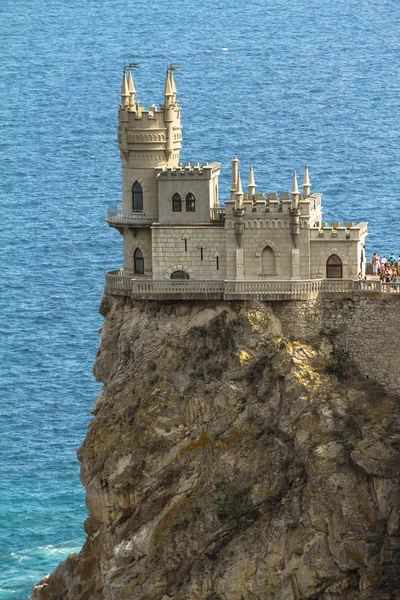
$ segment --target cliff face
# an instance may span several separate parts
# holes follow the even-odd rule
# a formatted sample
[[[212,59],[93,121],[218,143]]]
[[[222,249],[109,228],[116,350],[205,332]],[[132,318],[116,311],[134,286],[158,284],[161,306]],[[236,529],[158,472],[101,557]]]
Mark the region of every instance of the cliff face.
[[[87,540],[81,552],[66,559],[53,574],[43,579],[33,590],[32,600],[134,600],[297,600],[302,598],[328,600],[385,600],[400,598],[399,558],[400,554],[399,483],[400,414],[397,399],[359,376],[357,369],[332,347],[333,336],[324,331],[298,339],[283,338],[282,309],[269,304],[239,305],[222,303],[142,304],[104,295],[101,311],[105,318],[94,374],[105,384],[93,410],[94,416],[79,455],[90,517],[85,524]]]

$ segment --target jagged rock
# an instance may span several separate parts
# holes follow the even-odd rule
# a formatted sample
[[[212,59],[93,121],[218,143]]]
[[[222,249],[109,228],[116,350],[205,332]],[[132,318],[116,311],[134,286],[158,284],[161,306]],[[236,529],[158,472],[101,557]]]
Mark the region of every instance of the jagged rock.
[[[101,329],[101,342],[94,371],[105,386],[93,409],[94,415],[85,441],[78,453],[90,517],[85,523],[87,539],[81,552],[66,559],[57,569],[34,587],[31,600],[303,600],[394,600],[400,598],[398,569],[400,554],[399,520],[399,402],[354,374],[341,380],[327,369],[333,348],[324,335],[308,341],[282,338],[283,327],[272,305],[186,302],[182,304],[132,303],[127,299],[104,296],[101,308],[106,319]]]

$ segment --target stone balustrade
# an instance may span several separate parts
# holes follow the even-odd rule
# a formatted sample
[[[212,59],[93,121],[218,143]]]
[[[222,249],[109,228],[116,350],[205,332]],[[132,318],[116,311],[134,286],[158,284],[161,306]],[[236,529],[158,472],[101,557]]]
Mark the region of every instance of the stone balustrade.
[[[224,221],[225,217],[225,208],[221,207],[213,207],[215,208],[210,208],[210,219],[213,221]]]
[[[135,211],[129,212],[123,210],[122,205],[114,205],[108,207],[107,219],[105,220],[111,225],[123,225],[132,226],[138,225],[151,224],[158,221],[158,217],[157,215],[144,212]]]
[[[327,297],[345,295],[350,295],[354,293],[373,294],[400,294],[400,283],[382,283],[370,280],[330,279],[295,281],[218,281],[196,280],[155,280],[144,278],[139,278],[125,273],[121,270],[107,272],[106,277],[105,292],[113,295],[130,296],[135,299],[154,300],[183,299],[249,300],[270,301],[295,300],[311,300],[320,297]]]

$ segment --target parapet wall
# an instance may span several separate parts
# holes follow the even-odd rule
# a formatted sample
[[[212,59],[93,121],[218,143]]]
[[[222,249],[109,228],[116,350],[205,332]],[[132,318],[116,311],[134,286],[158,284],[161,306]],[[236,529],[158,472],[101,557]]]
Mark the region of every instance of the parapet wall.
[[[397,326],[400,316],[400,299],[396,296],[389,296],[382,299],[367,297],[356,294],[350,298],[322,299],[306,302],[276,303],[272,304],[274,312],[281,320],[284,335],[308,341],[318,336],[324,335],[331,341],[337,354],[342,353],[348,356],[348,360],[353,363],[361,374],[368,379],[375,381],[392,393],[400,393],[400,370],[399,339]]]

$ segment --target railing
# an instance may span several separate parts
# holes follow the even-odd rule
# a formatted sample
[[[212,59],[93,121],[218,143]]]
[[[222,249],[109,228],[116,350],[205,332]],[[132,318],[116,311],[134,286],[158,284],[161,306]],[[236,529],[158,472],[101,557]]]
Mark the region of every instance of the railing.
[[[317,297],[320,291],[321,280],[311,280],[307,281],[225,281],[224,300],[231,300],[239,299],[243,300],[250,299],[263,301],[264,300],[284,300],[289,299],[291,300],[312,299]]]
[[[157,215],[139,211],[134,211],[130,212],[122,210],[122,205],[114,205],[108,207],[107,222],[111,223],[126,224],[135,224],[139,225],[146,224],[150,224],[159,220]]]
[[[197,298],[206,299],[222,299],[224,290],[224,281],[177,280],[168,280],[162,281],[148,280],[148,281],[136,279],[132,281],[132,297],[146,299],[166,299],[170,298],[189,299]]]
[[[216,207],[214,208],[210,208],[210,219],[213,221],[224,221],[225,217],[225,208],[220,207]]]
[[[114,270],[106,273],[105,292],[109,294],[115,295],[130,296],[132,291],[132,287],[133,275],[124,274],[122,270]]]
[[[361,280],[359,281],[353,282],[359,285],[357,291],[364,292],[369,292],[382,293],[384,294],[389,293],[391,294],[396,293],[400,293],[400,283],[398,282],[394,283],[394,282],[387,283],[376,280]]]
[[[380,281],[360,280],[332,279],[296,281],[250,281],[172,280],[153,280],[124,273],[121,269],[106,273],[105,292],[114,295],[130,296],[137,299],[161,300],[172,299],[202,299],[271,301],[288,300],[311,300],[320,297],[357,293],[370,294],[400,294],[400,283],[381,283]]]

